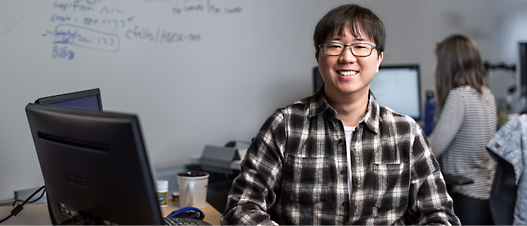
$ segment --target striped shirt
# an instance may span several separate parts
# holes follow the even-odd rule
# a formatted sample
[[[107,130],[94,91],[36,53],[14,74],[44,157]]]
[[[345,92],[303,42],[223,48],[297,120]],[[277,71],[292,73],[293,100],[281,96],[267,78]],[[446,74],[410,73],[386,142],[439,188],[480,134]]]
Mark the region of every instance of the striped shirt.
[[[370,92],[367,113],[356,127],[352,135],[351,144],[346,144],[345,137],[344,126],[337,116],[337,112],[329,105],[322,88],[312,96],[275,111],[266,121],[248,149],[242,162],[240,175],[234,180],[226,208],[221,220],[221,224],[262,224],[309,225],[378,224],[382,225],[399,224],[423,224],[434,223],[447,225],[460,223],[452,209],[452,200],[448,194],[439,166],[431,151],[423,132],[413,119],[378,104]],[[349,195],[346,145],[350,145],[351,151],[352,194]]]
[[[482,94],[470,86],[462,86],[451,90],[448,95],[441,113],[433,131],[429,138],[430,143],[435,154],[440,159],[442,172],[446,174],[459,175],[474,180],[473,184],[453,186],[452,192],[479,199],[489,199],[494,176],[495,162],[489,154],[486,148],[487,143],[491,140],[497,129],[497,115],[494,97],[492,93],[488,89]]]

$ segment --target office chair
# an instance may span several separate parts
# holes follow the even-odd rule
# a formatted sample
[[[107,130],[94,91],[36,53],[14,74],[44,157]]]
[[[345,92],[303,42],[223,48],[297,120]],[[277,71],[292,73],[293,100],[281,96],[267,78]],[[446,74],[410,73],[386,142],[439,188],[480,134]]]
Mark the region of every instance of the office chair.
[[[518,187],[515,182],[515,174],[513,166],[508,162],[493,152],[489,150],[490,155],[496,160],[496,169],[494,179],[491,190],[490,200],[490,204],[492,216],[494,221],[494,224],[499,225],[513,225],[513,219]]]

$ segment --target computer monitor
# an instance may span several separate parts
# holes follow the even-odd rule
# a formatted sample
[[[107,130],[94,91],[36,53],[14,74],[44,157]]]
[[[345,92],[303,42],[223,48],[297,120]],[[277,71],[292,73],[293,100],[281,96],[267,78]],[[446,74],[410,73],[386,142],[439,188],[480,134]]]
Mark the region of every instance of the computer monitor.
[[[315,93],[324,83],[324,82],[318,69],[318,67],[314,67],[312,70],[313,78],[313,93]]]
[[[370,89],[379,103],[396,111],[397,112],[410,116],[417,121],[421,120],[422,116],[421,113],[420,78],[419,65],[392,65],[391,66],[381,65],[378,72],[370,84]]]
[[[384,66],[385,65],[379,67],[379,71],[370,84],[370,88],[378,102],[400,113],[402,113],[412,117],[417,121],[421,120],[421,109],[420,86],[420,80],[419,65],[400,65]],[[313,92],[316,92],[323,83],[318,67],[313,67]]]
[[[93,89],[85,90],[68,93],[51,96],[45,97],[40,98],[35,101],[35,103],[47,105],[52,105],[76,108],[98,110],[102,110],[102,105],[101,96],[99,88],[95,88]]]
[[[83,222],[91,224],[102,220],[106,223],[112,223],[124,225],[130,225],[143,224],[156,225],[164,224],[147,155],[138,118],[136,115],[130,114],[105,112],[48,105],[28,104],[25,109],[45,184],[46,188],[51,219],[54,224],[62,224],[69,223],[74,219],[98,219],[98,221]]]

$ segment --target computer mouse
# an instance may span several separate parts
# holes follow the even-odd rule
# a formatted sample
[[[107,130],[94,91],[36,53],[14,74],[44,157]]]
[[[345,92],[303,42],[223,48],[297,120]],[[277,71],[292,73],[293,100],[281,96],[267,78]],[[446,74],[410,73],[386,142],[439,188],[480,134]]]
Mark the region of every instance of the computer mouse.
[[[167,215],[167,217],[183,218],[202,219],[206,216],[204,214],[199,208],[193,207],[184,207],[174,211]]]

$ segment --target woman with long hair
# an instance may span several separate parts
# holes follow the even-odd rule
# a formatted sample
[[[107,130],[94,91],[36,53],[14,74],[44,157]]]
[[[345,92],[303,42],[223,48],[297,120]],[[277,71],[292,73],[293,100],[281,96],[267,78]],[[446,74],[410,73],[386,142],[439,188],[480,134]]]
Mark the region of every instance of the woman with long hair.
[[[460,219],[462,224],[473,225],[488,225],[493,224],[490,212],[489,200],[494,174],[495,163],[485,147],[495,133],[497,128],[496,106],[494,97],[488,86],[487,75],[476,43],[468,37],[463,35],[451,35],[437,45],[435,52],[437,59],[437,66],[435,74],[436,92],[439,116],[434,129],[429,139],[434,153],[439,160],[443,174],[457,175],[472,179],[475,183],[464,185],[452,185],[451,194],[454,201],[454,211]]]

